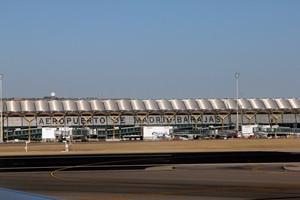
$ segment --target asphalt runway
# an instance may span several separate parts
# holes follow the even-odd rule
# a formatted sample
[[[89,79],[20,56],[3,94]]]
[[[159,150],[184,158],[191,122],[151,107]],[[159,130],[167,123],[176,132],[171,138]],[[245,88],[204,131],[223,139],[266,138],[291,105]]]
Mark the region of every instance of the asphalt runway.
[[[166,165],[137,170],[102,170],[80,171],[70,171],[63,168],[52,171],[24,172],[0,172],[0,186],[5,188],[49,196],[62,199],[71,200],[111,200],[109,199],[132,200],[175,200],[180,199],[189,200],[236,199],[264,200],[295,199],[300,199],[300,172],[296,171],[287,171],[282,168],[295,165],[295,163],[278,163],[274,164],[262,163],[257,164],[246,163],[242,164],[220,164]]]

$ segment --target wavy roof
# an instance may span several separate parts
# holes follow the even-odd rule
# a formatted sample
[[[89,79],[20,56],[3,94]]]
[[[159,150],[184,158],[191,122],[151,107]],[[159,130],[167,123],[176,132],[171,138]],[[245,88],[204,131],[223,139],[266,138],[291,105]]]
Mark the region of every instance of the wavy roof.
[[[50,113],[69,113],[74,114],[93,113],[100,114],[123,113],[127,114],[142,113],[188,113],[201,112],[199,113],[208,112],[214,113],[223,112],[236,112],[237,108],[236,99],[160,99],[156,100],[152,99],[143,100],[135,99],[65,99],[45,98],[43,99],[28,99],[6,100],[3,101],[3,113],[6,114],[22,113],[24,114],[29,113],[33,114]],[[238,108],[250,112],[272,112],[276,111],[283,112],[298,112],[300,109],[300,98],[280,98],[274,99],[268,98],[258,99],[260,98],[245,99],[243,98],[238,100]]]

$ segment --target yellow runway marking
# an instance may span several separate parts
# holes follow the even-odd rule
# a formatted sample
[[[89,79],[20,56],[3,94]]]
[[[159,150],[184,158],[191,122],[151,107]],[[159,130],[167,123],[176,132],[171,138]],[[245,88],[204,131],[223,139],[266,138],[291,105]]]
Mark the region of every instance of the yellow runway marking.
[[[132,183],[124,183],[106,182],[102,182],[85,180],[72,178],[68,178],[56,175],[56,173],[66,170],[71,169],[87,166],[99,165],[116,163],[120,163],[125,162],[132,161],[147,160],[143,158],[143,159],[122,160],[116,161],[103,162],[86,164],[74,166],[70,166],[63,168],[58,169],[53,171],[50,173],[51,177],[62,180],[67,181],[69,181],[81,183],[90,183],[102,185],[107,185],[109,184],[114,185],[118,184],[119,185],[125,185],[129,186],[131,185],[136,187],[148,186],[158,186],[158,184],[150,184]],[[166,186],[166,184],[160,184],[160,186]],[[155,157],[154,159],[156,159]]]

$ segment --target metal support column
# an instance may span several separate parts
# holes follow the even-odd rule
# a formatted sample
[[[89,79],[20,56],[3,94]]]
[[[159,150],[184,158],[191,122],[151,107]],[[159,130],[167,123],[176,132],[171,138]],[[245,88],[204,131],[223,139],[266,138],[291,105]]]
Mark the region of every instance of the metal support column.
[[[36,115],[35,115],[31,117],[27,117],[24,115],[23,114],[24,119],[28,122],[28,143],[30,143],[31,133],[30,126],[31,128],[31,123],[36,117]]]
[[[171,122],[171,121],[176,114],[176,113],[171,114],[171,116],[167,115],[169,114],[164,113],[164,115],[163,113],[164,117],[166,117],[168,121],[168,126],[170,126]]]
[[[198,128],[198,119],[201,118],[204,113],[203,111],[203,113],[196,115],[192,113],[190,114],[193,118],[194,117],[195,120],[194,129],[195,130],[199,129]]]
[[[140,115],[136,114],[136,118],[137,116],[140,120],[140,136],[143,136],[143,124],[146,118],[149,114],[148,112],[147,114],[143,116],[138,116]]]
[[[93,116],[93,114],[89,116],[84,116],[82,115],[80,116],[83,120],[84,118],[85,123],[83,128],[87,128],[88,122]]]
[[[117,121],[121,115],[121,113],[119,113],[119,115],[115,117],[109,116],[111,115],[107,116],[113,121],[113,139],[115,139],[115,126]]]
[[[230,112],[229,112],[225,114],[218,113],[218,115],[221,119],[222,121],[222,125],[221,130],[223,133],[224,129],[224,121],[230,114]]]
[[[258,113],[256,111],[253,115],[253,112],[252,115],[250,115],[246,112],[248,111],[245,111],[244,114],[248,120],[248,124],[251,125],[251,121],[253,117]]]

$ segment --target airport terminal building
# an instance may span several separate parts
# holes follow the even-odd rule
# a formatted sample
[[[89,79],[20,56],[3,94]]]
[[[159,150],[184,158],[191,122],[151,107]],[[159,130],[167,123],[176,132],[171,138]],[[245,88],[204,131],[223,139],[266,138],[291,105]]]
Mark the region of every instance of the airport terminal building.
[[[142,134],[142,127],[161,126],[166,126],[171,127],[175,132],[186,131],[184,132],[208,129],[231,130],[236,129],[236,124],[238,123],[240,131],[243,124],[257,124],[273,126],[275,125],[292,128],[300,128],[300,99],[296,98],[277,98],[279,99],[265,98],[261,99],[257,98],[248,99],[242,98],[237,100],[228,98],[226,99],[159,99],[155,100],[151,99],[144,100],[134,99],[97,99],[93,98],[81,99],[70,99],[51,97],[46,97],[39,99],[24,99],[20,98],[10,99],[3,99],[2,126],[3,124],[3,137],[9,139],[20,137],[25,139],[29,133],[34,140],[35,131],[44,128],[55,128],[59,130],[67,131],[71,130],[95,137],[136,137]]]

